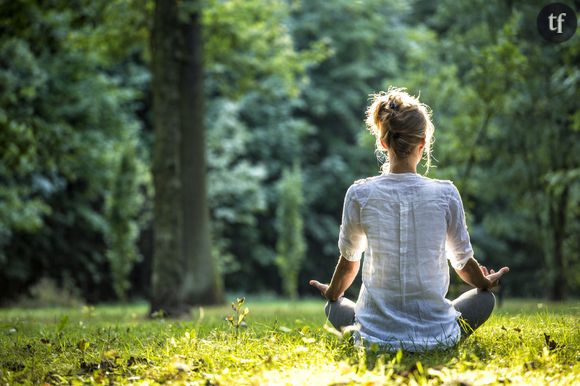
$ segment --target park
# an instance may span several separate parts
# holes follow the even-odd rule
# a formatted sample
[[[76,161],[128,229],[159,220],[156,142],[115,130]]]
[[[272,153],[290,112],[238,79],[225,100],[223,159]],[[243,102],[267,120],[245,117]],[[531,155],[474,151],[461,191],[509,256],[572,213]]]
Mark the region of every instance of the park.
[[[0,2],[0,384],[377,385],[571,385],[580,383],[580,175],[579,48],[574,3],[552,7],[543,1],[315,0],[17,0]],[[369,308],[383,315],[377,329],[404,316],[414,321],[408,336],[420,337],[430,324],[444,328],[442,307],[455,313],[453,300],[466,293],[493,301],[488,313],[479,302],[471,311],[485,314],[475,325],[467,309],[447,322],[449,342],[425,349],[386,344],[395,331],[378,331],[384,344],[371,343]],[[342,307],[346,298],[357,302],[351,325],[339,326],[331,307]]]

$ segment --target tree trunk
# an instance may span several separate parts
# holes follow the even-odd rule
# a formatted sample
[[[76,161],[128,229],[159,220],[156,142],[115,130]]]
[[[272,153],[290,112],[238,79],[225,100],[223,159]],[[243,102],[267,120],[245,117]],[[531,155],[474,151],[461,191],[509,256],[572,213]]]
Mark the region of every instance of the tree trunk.
[[[221,287],[215,264],[211,254],[209,219],[206,193],[205,136],[203,124],[202,42],[199,11],[188,16],[186,21],[179,17],[178,1],[174,0],[157,0],[156,4],[152,40],[152,55],[153,93],[155,138],[153,166],[155,197],[153,284],[151,311],[163,310],[167,315],[176,316],[186,314],[192,305],[217,303],[222,300]]]

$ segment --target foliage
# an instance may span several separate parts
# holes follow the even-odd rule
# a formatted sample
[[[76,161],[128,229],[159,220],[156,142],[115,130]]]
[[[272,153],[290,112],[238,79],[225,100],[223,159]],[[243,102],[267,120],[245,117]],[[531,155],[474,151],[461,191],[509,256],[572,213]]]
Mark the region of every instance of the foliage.
[[[248,328],[233,335],[223,316],[232,310],[227,307],[199,309],[189,321],[175,321],[142,319],[146,306],[103,306],[73,310],[52,309],[40,310],[0,309],[0,382],[9,384],[22,383],[64,383],[127,384],[131,383],[256,384],[368,384],[531,384],[570,385],[580,382],[580,366],[577,360],[577,349],[580,339],[577,329],[570,328],[578,318],[579,306],[577,302],[562,304],[508,301],[489,321],[455,349],[421,354],[401,353],[390,354],[356,350],[324,326],[323,304],[319,301],[297,302],[254,302],[247,320]]]
[[[60,282],[71,280],[88,296],[107,299],[112,294],[103,284],[112,280],[121,292],[127,288],[126,274],[133,259],[126,255],[127,247],[135,254],[133,242],[136,237],[136,230],[126,236],[114,235],[119,230],[138,228],[135,210],[110,212],[111,216],[105,214],[107,201],[113,205],[120,198],[111,196],[125,148],[138,145],[140,125],[134,113],[135,89],[126,85],[135,79],[122,80],[114,71],[107,71],[103,58],[89,46],[78,44],[79,37],[92,32],[90,25],[99,20],[98,6],[92,2],[78,1],[82,14],[58,2],[40,5],[33,1],[1,2],[0,75],[3,87],[0,96],[0,181],[0,230],[1,236],[0,253],[1,281],[7,284],[1,296],[8,297],[20,292],[42,275],[50,276]],[[141,172],[120,183],[139,184],[148,176],[142,155],[138,152],[124,160],[125,174]],[[130,207],[139,207],[143,193],[132,186],[127,186],[132,195],[121,199]],[[111,277],[107,272],[106,251],[114,267],[126,266]],[[94,287],[102,287],[103,291],[93,291]],[[103,243],[105,239],[110,240],[108,247]],[[128,237],[124,241],[115,237]]]
[[[205,61],[209,95],[216,95],[238,100],[242,98],[249,92],[272,94],[274,85],[289,96],[296,96],[300,89],[302,74],[306,65],[321,56],[319,49],[307,47],[301,52],[295,50],[287,25],[289,7],[285,1],[239,0],[220,1],[216,0],[208,0],[203,10],[204,28]]]
[[[306,84],[305,71],[309,65],[322,59],[327,54],[324,43],[315,40],[297,51],[289,28],[290,6],[284,1],[231,1],[210,1],[204,9],[206,92],[208,103],[208,182],[215,251],[220,258],[220,265],[228,287],[253,290],[276,289],[275,245],[277,237],[275,230],[275,215],[277,204],[277,186],[284,167],[299,159],[302,140],[311,127],[292,115],[299,100],[299,93]],[[258,276],[262,280],[246,280]]]
[[[16,302],[12,303],[12,307],[33,308],[56,307],[62,307],[75,308],[80,307],[83,303],[79,290],[70,282],[65,282],[60,288],[51,278],[42,278],[36,283],[29,288],[29,295],[23,295],[18,298]]]
[[[488,266],[509,265],[512,269],[503,286],[509,294],[559,297],[579,294],[580,202],[580,115],[577,108],[579,34],[563,44],[548,44],[538,36],[535,19],[542,1],[477,1],[464,4],[449,0],[400,2],[392,0],[349,1],[206,0],[203,11],[209,205],[211,209],[213,245],[228,289],[282,292],[276,265],[278,186],[286,168],[297,159],[302,168],[304,203],[304,233],[307,255],[298,278],[298,293],[308,293],[309,276],[330,278],[338,252],[336,242],[344,192],[353,181],[379,172],[372,141],[362,123],[367,94],[395,85],[406,87],[433,108],[436,129],[434,178],[452,179],[461,190],[476,256]],[[0,280],[3,284],[2,302],[16,297],[46,275],[60,287],[73,282],[90,301],[148,295],[151,259],[151,187],[149,149],[154,139],[151,131],[150,34],[154,2],[135,0],[16,1],[0,2]],[[187,2],[179,4],[187,12]]]
[[[435,156],[439,162],[434,172],[435,177],[453,180],[460,189],[466,206],[472,239],[477,257],[489,265],[509,265],[512,269],[504,284],[509,293],[544,295],[560,298],[565,295],[565,286],[572,294],[578,291],[577,278],[564,273],[577,264],[578,253],[571,247],[578,238],[578,216],[574,215],[579,199],[580,179],[563,178],[550,187],[550,175],[574,175],[580,163],[575,147],[578,143],[578,133],[574,125],[577,73],[569,61],[577,52],[577,43],[553,45],[542,42],[536,30],[535,19],[542,3],[519,2],[507,3],[493,1],[459,6],[454,2],[443,1],[433,12],[428,12],[429,2],[417,1],[418,8],[427,11],[409,16],[409,38],[416,46],[402,57],[408,71],[389,81],[396,84],[404,84],[416,92],[420,92],[423,100],[433,107],[436,129]],[[473,7],[478,8],[482,15],[472,13]]]
[[[218,257],[220,271],[226,275],[241,270],[240,263],[231,251],[233,242],[231,232],[241,226],[250,227],[257,225],[256,214],[265,210],[266,202],[265,193],[262,188],[266,174],[266,167],[258,163],[253,163],[245,157],[248,151],[251,136],[250,132],[241,118],[241,104],[225,99],[215,99],[208,107],[207,119],[208,137],[208,189],[209,205],[211,209],[212,230],[214,254]]]
[[[139,181],[139,176],[147,176],[147,170],[136,170],[140,166],[133,161],[137,158],[137,141],[127,141],[125,148],[121,149],[120,160],[111,191],[107,197],[106,208],[106,218],[109,225],[109,232],[104,236],[108,247],[107,256],[111,269],[114,289],[118,298],[124,300],[130,287],[129,275],[134,264],[142,259],[137,247],[137,242],[142,224],[145,220],[141,213],[144,207],[144,196],[140,190],[144,185],[144,180]],[[128,219],[133,221],[126,221]]]
[[[283,293],[290,298],[297,298],[298,276],[302,263],[305,257],[306,246],[303,231],[303,202],[304,204],[302,174],[299,164],[295,164],[292,169],[284,171],[278,187],[277,229],[278,235],[278,240],[276,246],[277,255],[275,262],[278,268],[282,283]]]

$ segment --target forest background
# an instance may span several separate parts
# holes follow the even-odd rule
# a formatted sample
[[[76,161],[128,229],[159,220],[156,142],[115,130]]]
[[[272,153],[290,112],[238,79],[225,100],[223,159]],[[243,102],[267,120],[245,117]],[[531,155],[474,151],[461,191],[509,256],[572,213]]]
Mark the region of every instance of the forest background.
[[[580,79],[578,34],[563,44],[544,41],[536,29],[536,17],[544,3],[537,1],[417,1],[373,0],[357,1],[205,0],[202,7],[207,177],[213,251],[226,292],[297,295],[313,295],[306,282],[310,278],[329,279],[338,255],[337,242],[344,193],[352,181],[379,173],[380,164],[374,152],[374,141],[362,123],[369,94],[394,85],[407,88],[432,107],[435,126],[434,165],[427,176],[454,181],[462,195],[476,257],[488,266],[510,265],[511,271],[501,288],[507,296],[563,298],[580,295],[580,121],[578,83]],[[152,148],[156,140],[153,129],[150,37],[154,2],[149,0],[0,1],[0,284],[0,303],[86,301],[90,303],[150,298],[153,263],[153,205]]]

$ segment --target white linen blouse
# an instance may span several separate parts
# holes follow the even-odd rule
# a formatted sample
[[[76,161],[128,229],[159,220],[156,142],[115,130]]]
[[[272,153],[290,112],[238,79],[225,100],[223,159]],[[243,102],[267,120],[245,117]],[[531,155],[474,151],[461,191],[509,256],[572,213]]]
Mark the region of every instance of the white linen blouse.
[[[448,259],[454,268],[461,269],[473,255],[460,194],[452,182],[427,178],[414,173],[390,173],[357,181],[348,189],[345,198],[338,245],[341,254],[346,260],[359,261],[364,250],[362,284],[355,310],[355,318],[359,334],[365,343],[378,343],[383,349],[392,350],[402,349],[415,352],[456,345],[460,337],[460,328],[456,320],[460,314],[446,298],[450,280]]]

